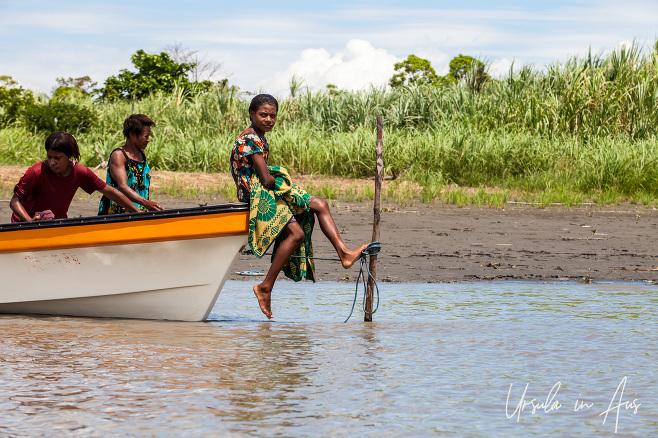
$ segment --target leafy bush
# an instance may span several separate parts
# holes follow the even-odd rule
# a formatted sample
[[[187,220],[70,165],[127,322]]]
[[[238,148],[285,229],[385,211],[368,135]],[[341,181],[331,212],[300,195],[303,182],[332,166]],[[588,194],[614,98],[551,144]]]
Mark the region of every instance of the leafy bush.
[[[134,72],[124,69],[116,76],[112,76],[106,79],[104,88],[98,90],[101,101],[113,101],[121,99],[141,99],[160,90],[167,94],[171,94],[178,83],[185,88],[190,84],[186,75],[188,71],[194,67],[194,63],[178,63],[172,60],[169,54],[163,52],[158,55],[147,54],[144,50],[138,50],[131,58],[133,64],[138,71]]]
[[[96,123],[98,118],[95,112],[88,108],[77,104],[51,100],[47,104],[41,105],[34,104],[28,107],[25,113],[24,122],[27,127],[46,132],[64,131],[69,132],[86,132],[92,128]]]
[[[26,108],[34,104],[34,96],[32,92],[21,87],[9,76],[0,76],[0,128],[3,128],[16,121],[20,120]]]

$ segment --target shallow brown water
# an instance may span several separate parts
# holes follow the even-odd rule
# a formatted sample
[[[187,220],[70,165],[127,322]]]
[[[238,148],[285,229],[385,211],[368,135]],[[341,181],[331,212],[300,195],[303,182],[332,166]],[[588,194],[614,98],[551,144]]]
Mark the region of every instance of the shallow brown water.
[[[658,384],[655,371],[658,335],[656,286],[636,283],[577,284],[572,282],[549,284],[513,282],[454,284],[381,284],[382,303],[373,323],[365,324],[359,311],[347,324],[342,323],[351,307],[353,284],[277,282],[274,301],[275,320],[268,322],[261,316],[247,282],[232,281],[227,284],[208,323],[193,323],[0,315],[0,436],[345,436],[418,436],[441,435],[474,436],[650,436],[658,430]],[[601,416],[612,404],[622,406]],[[588,404],[574,411],[578,400]]]

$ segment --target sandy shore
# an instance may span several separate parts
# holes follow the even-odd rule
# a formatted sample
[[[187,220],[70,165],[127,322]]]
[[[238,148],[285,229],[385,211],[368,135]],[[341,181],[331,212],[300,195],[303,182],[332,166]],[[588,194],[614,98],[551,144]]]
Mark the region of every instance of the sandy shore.
[[[587,277],[593,280],[658,281],[656,234],[658,230],[658,210],[629,205],[611,208],[585,207],[566,209],[559,207],[540,208],[510,204],[500,210],[476,207],[428,206],[419,204],[407,209],[384,205],[381,236],[382,251],[378,258],[378,278],[383,281],[400,282],[444,282],[511,279],[544,281],[561,280],[577,281]],[[353,247],[372,240],[372,205],[339,203],[331,207],[337,224],[348,246]],[[316,275],[319,280],[329,281],[354,280],[358,272],[358,266],[345,271],[337,262],[316,261]],[[248,255],[240,255],[231,278],[254,282],[259,278],[243,276],[237,272],[252,270],[266,272],[269,266],[269,256],[261,259]],[[69,213],[70,217],[96,215],[98,197],[93,195],[84,199],[75,199]],[[335,253],[317,226],[313,235],[316,257],[335,258]],[[198,206],[203,201],[172,198],[157,198],[167,208]],[[8,220],[10,215],[7,199],[0,203],[0,214]]]
[[[658,211],[632,208],[596,209],[579,208],[567,210],[557,207],[539,209],[534,207],[509,205],[500,210],[485,208],[462,208],[441,206],[392,209],[382,214],[382,251],[378,257],[378,278],[394,282],[442,282],[513,279],[524,280],[581,280],[587,277],[593,280],[658,281],[656,234],[658,226]],[[365,205],[337,205],[333,210],[336,221],[346,243],[352,247],[372,239],[372,207]],[[317,261],[317,278],[324,280],[342,280],[347,273],[353,278],[359,273],[356,268],[346,271],[333,262]],[[318,257],[333,257],[333,249],[318,229],[314,234],[314,248]],[[259,260],[241,255],[237,268],[267,270],[269,260]]]

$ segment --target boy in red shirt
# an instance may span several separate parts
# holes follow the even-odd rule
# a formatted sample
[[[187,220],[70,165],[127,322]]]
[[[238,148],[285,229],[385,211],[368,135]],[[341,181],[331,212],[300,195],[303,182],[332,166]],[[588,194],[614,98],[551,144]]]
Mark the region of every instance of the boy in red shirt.
[[[99,178],[87,167],[70,159],[74,157],[80,160],[80,153],[75,137],[65,132],[54,132],[45,140],[45,147],[47,154],[47,160],[37,163],[29,168],[14,189],[14,193],[10,201],[10,206],[13,212],[11,222],[27,222],[37,220],[66,218],[69,206],[78,188],[82,188],[86,192],[90,194],[95,191],[99,191],[131,212],[139,212],[138,208],[119,191],[109,186]]]

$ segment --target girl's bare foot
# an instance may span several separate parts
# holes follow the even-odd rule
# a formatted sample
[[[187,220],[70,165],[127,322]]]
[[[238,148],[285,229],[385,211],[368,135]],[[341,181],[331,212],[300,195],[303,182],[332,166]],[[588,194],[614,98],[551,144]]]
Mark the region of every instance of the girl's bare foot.
[[[342,255],[340,257],[342,265],[345,269],[350,268],[355,262],[361,258],[363,251],[367,248],[369,244],[364,244],[356,249],[347,251]]]
[[[261,311],[263,312],[268,319],[271,319],[273,316],[271,309],[271,290],[267,292],[263,291],[260,284],[253,286],[254,295],[255,294],[258,300]]]

